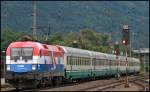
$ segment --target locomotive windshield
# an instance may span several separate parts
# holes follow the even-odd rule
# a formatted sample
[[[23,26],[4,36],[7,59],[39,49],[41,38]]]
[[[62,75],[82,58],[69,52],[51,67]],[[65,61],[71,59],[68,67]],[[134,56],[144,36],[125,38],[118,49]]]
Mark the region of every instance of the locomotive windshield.
[[[16,59],[20,59],[21,56],[22,58],[23,59],[32,59],[33,53],[33,48],[29,47],[25,48],[11,48],[11,59],[16,60]]]
[[[21,48],[11,48],[11,59],[15,59],[13,60],[18,59],[19,59],[19,57],[21,53]]]
[[[33,49],[34,48],[22,48],[22,55],[23,59],[32,59]]]

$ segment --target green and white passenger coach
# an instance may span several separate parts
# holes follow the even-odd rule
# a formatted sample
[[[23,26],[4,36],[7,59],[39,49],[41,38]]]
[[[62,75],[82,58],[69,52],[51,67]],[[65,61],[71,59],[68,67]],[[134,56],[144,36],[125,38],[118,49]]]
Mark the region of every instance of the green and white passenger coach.
[[[65,78],[68,79],[88,78],[93,78],[97,77],[102,76],[106,77],[111,76],[121,75],[126,73],[126,57],[124,56],[118,56],[118,58],[116,58],[116,55],[103,53],[99,52],[92,51],[80,49],[68,47],[62,46],[60,47],[63,48],[64,52],[64,56],[65,74]],[[127,61],[128,61],[127,71],[129,74],[134,73],[139,73],[140,69],[140,63],[139,59],[128,57]]]

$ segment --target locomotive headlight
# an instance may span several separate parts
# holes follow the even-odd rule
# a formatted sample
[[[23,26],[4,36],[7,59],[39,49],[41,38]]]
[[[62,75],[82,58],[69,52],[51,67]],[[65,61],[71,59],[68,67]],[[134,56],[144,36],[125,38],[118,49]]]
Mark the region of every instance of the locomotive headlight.
[[[34,63],[32,66],[32,70],[35,70],[36,69],[36,65]]]
[[[7,65],[7,71],[10,71],[10,65]]]

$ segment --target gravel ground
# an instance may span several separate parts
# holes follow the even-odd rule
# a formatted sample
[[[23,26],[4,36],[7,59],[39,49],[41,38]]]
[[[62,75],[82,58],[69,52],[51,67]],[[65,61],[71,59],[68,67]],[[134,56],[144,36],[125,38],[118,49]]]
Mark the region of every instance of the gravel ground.
[[[116,81],[116,79],[112,78],[113,79],[105,80],[100,80],[92,81],[84,83],[78,84],[71,86],[61,87],[57,88],[53,88],[44,90],[39,90],[42,91],[79,91],[79,90],[88,88],[97,86],[98,85],[103,85],[105,83],[110,83],[114,81]]]
[[[115,88],[111,88],[103,91],[139,91],[140,90],[138,86],[132,83],[129,83],[129,88],[125,88],[124,85],[116,86]]]

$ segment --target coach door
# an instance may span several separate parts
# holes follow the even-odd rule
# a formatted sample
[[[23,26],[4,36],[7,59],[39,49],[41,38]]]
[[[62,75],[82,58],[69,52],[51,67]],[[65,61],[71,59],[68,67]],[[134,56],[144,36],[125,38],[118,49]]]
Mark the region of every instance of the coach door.
[[[95,70],[96,66],[96,58],[93,58],[93,70]]]

